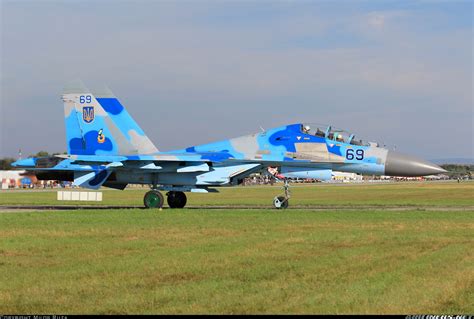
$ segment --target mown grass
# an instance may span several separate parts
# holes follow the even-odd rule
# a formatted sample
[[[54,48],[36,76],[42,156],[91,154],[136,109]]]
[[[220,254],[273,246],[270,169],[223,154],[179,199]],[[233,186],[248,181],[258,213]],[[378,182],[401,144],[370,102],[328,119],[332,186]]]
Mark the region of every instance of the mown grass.
[[[266,209],[246,210],[87,210],[29,213],[0,213],[0,313],[97,313],[101,314],[122,313],[135,314],[158,313],[312,313],[324,314],[341,313],[373,314],[402,313],[465,314],[474,312],[474,255],[473,251],[474,211],[336,211],[287,210],[279,211]]]
[[[311,206],[332,206],[336,205],[345,206],[371,205],[384,206],[467,206],[474,205],[474,182],[464,182],[460,183],[450,182],[412,182],[406,183],[343,185],[317,184],[303,185],[297,184],[292,187],[292,197],[290,205]],[[147,188],[121,191],[102,189],[104,202],[82,202],[56,201],[56,191],[13,192],[9,191],[0,192],[0,205],[53,205],[59,203],[65,205],[69,204],[94,205],[120,205],[143,206],[143,197],[147,190]],[[187,193],[188,199],[188,205],[197,206],[201,205],[210,206],[229,205],[236,206],[255,205],[265,207],[270,207],[274,196],[282,193],[281,186],[258,186],[256,187],[245,187],[219,188],[220,193],[203,194]]]

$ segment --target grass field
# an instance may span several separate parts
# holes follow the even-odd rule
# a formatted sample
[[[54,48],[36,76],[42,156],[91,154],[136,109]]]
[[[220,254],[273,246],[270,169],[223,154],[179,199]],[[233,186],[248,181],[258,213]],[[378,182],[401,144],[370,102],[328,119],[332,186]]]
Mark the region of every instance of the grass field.
[[[474,182],[465,182],[461,183],[451,182],[412,182],[408,183],[368,184],[338,184],[334,185],[322,184],[311,184],[303,186],[299,183],[291,187],[292,195],[290,205],[305,206],[350,206],[367,205],[384,207],[389,206],[467,206],[474,205]],[[267,186],[220,188],[220,193],[199,194],[193,193],[187,193],[188,199],[188,205],[217,206],[246,206],[250,205],[266,207],[271,207],[274,196],[282,193],[282,186]],[[29,191],[23,192],[0,191],[0,205],[37,205],[74,204],[74,202],[56,202],[56,190],[33,192]],[[87,205],[112,205],[143,206],[143,197],[148,189],[142,188],[123,191],[103,189],[104,202],[76,202],[76,204]]]
[[[347,205],[361,210],[330,210],[292,209],[281,211],[270,209],[211,209],[153,210],[127,209],[0,213],[0,313],[132,313],[318,313],[395,314],[399,313],[474,314],[474,183],[408,183],[384,185],[328,186],[293,187],[292,205]],[[280,192],[279,188],[257,187],[226,189],[220,194],[193,195],[188,199],[191,205],[270,205],[272,197]],[[22,193],[1,192],[0,204],[55,204],[55,193],[47,192]],[[104,192],[105,203],[119,205],[140,205],[144,191]],[[385,206],[414,206],[403,211],[383,210]],[[373,209],[362,208],[366,205],[378,206]]]

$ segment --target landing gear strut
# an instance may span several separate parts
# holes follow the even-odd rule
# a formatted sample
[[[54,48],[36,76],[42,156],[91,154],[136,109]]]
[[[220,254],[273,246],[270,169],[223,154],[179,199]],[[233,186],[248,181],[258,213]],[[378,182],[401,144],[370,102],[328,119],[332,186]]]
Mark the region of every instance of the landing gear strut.
[[[164,203],[164,198],[162,194],[158,191],[156,190],[152,190],[148,192],[147,192],[144,197],[144,204],[146,208],[162,208],[162,207]]]
[[[167,201],[170,208],[184,208],[187,202],[187,198],[184,192],[176,191],[171,191],[167,193]]]
[[[291,197],[291,193],[289,189],[289,184],[288,179],[285,178],[284,183],[284,187],[283,185],[284,191],[284,195],[280,195],[275,197],[273,201],[273,204],[276,209],[284,209],[288,208],[289,204],[289,198]]]

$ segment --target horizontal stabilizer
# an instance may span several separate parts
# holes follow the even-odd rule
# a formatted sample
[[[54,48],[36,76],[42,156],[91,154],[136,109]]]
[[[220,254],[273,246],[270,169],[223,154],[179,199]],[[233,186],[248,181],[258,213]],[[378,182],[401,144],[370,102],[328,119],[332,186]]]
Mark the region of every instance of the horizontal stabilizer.
[[[80,162],[101,163],[106,163],[119,162],[126,161],[128,157],[122,156],[114,156],[94,155],[55,155],[56,157],[73,160],[75,162]]]

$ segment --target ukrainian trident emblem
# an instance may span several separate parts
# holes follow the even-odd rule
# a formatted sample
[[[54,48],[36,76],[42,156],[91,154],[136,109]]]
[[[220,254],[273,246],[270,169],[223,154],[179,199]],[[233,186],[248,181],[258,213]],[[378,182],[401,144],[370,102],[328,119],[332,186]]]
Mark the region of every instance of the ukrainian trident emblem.
[[[85,123],[89,123],[93,122],[94,118],[94,107],[92,106],[86,106],[84,107],[83,108],[83,119]]]

